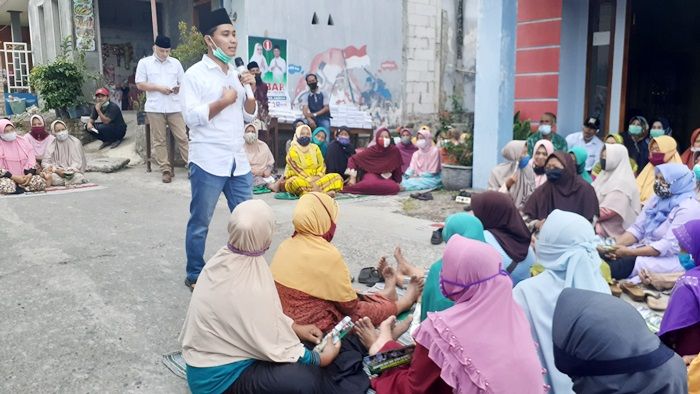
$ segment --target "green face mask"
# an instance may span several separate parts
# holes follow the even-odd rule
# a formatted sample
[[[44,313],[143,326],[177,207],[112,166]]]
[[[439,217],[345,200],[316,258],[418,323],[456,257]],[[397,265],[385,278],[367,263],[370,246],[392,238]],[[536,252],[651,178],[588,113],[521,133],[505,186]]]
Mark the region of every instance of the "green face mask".
[[[640,135],[642,132],[642,127],[639,125],[629,125],[629,126],[628,130],[631,135]]]
[[[217,46],[216,45],[213,41],[214,40],[210,38],[211,41],[215,48],[213,51],[213,55],[219,60],[226,64],[228,64],[232,61],[232,57],[229,56],[225,54],[221,48]]]
[[[659,137],[665,135],[665,133],[663,129],[652,129],[650,132],[651,137],[654,138]]]

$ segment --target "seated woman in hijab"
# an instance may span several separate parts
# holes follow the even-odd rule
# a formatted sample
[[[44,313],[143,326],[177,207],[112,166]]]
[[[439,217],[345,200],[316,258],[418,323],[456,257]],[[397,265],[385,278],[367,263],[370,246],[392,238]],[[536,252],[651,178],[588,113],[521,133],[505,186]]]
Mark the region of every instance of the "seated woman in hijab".
[[[334,140],[329,143],[326,154],[324,158],[328,173],[334,173],[341,174],[344,178],[348,176],[346,174],[348,159],[355,154],[355,148],[351,143],[349,130],[346,126],[342,126],[337,129]]]
[[[629,164],[629,158],[627,150],[623,145],[614,145],[606,144],[601,153],[601,166],[603,170],[592,184],[598,198],[600,209],[596,226],[596,233],[604,238],[621,236],[625,229],[632,225],[641,211],[639,195],[633,171]]]
[[[544,272],[534,277],[521,281],[513,290],[515,301],[523,308],[530,323],[535,341],[539,344],[538,351],[543,367],[547,369],[546,381],[552,388],[553,393],[568,393],[572,391],[572,380],[558,370],[554,363],[554,350],[552,346],[552,329],[554,310],[557,299],[564,288],[570,287],[595,291],[610,295],[610,288],[599,272],[600,258],[596,250],[597,239],[592,226],[587,219],[574,213],[555,210],[548,217],[540,232],[535,248],[538,262],[544,267]]]
[[[658,334],[662,341],[681,356],[697,356],[700,352],[700,266],[700,219],[696,219],[677,227],[673,231],[681,249],[685,251],[693,266],[679,278],[676,282],[661,324],[660,330]]]
[[[546,170],[547,182],[535,190],[529,198],[524,207],[523,212],[526,216],[526,221],[531,229],[538,230],[551,212],[557,209],[578,214],[586,218],[589,222],[593,222],[594,218],[599,212],[598,200],[595,191],[591,185],[578,176],[575,163],[569,154],[561,152],[555,152],[549,156],[546,162]]]
[[[4,119],[0,119],[0,194],[15,194],[29,192],[43,191],[46,187],[46,179],[37,173],[35,154],[31,144],[23,137],[17,135],[15,128],[11,121]]]
[[[399,133],[400,139],[400,143],[396,145],[401,155],[402,161],[402,165],[401,170],[404,174],[409,167],[411,163],[412,158],[414,154],[418,149],[413,141],[413,135],[412,131],[408,128],[405,127],[400,129]]]
[[[575,147],[569,150],[569,151],[576,164],[576,168],[577,174],[581,176],[589,184],[593,182],[591,175],[587,172],[585,168],[588,157],[588,153],[586,149],[582,147]]]
[[[353,321],[363,317],[369,317],[374,324],[378,324],[390,316],[398,314],[409,309],[416,301],[422,288],[421,282],[414,278],[407,288],[406,294],[399,299],[396,294],[394,269],[385,270],[385,291],[371,295],[358,295],[352,287],[351,278],[348,268],[341,254],[331,242],[335,232],[338,213],[338,206],[332,198],[324,194],[313,192],[302,196],[299,200],[293,214],[294,235],[279,246],[272,261],[271,268],[282,303],[284,312],[298,324],[314,324],[324,332],[329,330],[346,316],[351,316]]]
[[[424,286],[421,298],[421,308],[420,321],[425,320],[428,312],[436,312],[444,310],[454,305],[454,302],[443,296],[441,292],[439,278],[443,263],[442,259],[438,260],[427,269],[414,266],[405,258],[400,247],[397,247],[394,254],[397,264],[399,274],[411,277],[425,277]],[[464,212],[449,215],[445,221],[445,225],[443,229],[443,236],[444,242],[448,242],[454,235],[458,235],[478,241],[485,242],[484,231],[484,227],[478,218]]]
[[[262,200],[249,200],[238,205],[231,214],[228,225],[229,237],[228,244],[217,252],[207,263],[200,276],[192,296],[179,339],[187,366],[187,382],[192,393],[272,393],[285,392],[306,393],[329,392],[357,392],[333,386],[330,379],[323,379],[330,372],[320,368],[330,365],[339,353],[340,343],[326,345],[321,353],[306,349],[301,341],[318,344],[323,334],[317,327],[297,325],[283,313],[271,273],[263,255],[271,245],[275,225],[273,210]],[[350,372],[348,376],[366,388],[369,384],[367,378]]]
[[[608,145],[617,145],[615,144],[623,145],[623,137],[619,134],[615,134],[611,133],[605,138],[604,143]],[[596,163],[591,171],[592,177],[597,177],[602,170],[602,162]],[[638,169],[637,164],[633,158],[629,158],[629,162],[634,175],[636,176]],[[629,152],[627,156],[629,157]]]
[[[324,127],[317,127],[312,134],[312,143],[317,146],[320,150],[323,157],[325,158],[327,151],[328,130]]]
[[[41,115],[35,114],[30,117],[30,121],[31,131],[23,136],[33,147],[36,159],[38,164],[41,165],[42,160],[44,159],[47,147],[53,142],[54,138],[46,129],[45,119]]]
[[[441,178],[440,174],[441,170],[440,157],[439,149],[435,145],[429,128],[423,127],[418,132],[416,144],[419,150],[414,153],[409,167],[404,174],[400,189],[410,191],[419,190],[434,189],[441,186]]]
[[[274,176],[275,164],[274,157],[268,146],[265,142],[259,140],[259,135],[258,128],[253,124],[248,124],[245,128],[244,138],[245,142],[244,148],[250,164],[253,177],[253,187],[266,186],[273,191],[277,191],[278,187]]]
[[[542,139],[536,142],[533,150],[534,154],[530,162],[530,165],[535,175],[535,188],[539,187],[547,181],[545,166],[548,158],[554,153],[554,146],[550,141]]]
[[[85,155],[80,140],[75,137],[68,134],[66,124],[61,120],[56,120],[51,125],[51,129],[52,133],[55,138],[46,150],[46,155],[42,165],[44,173],[48,175],[48,184],[55,186],[73,185],[88,182],[84,175],[87,167]]]
[[[615,279],[634,278],[643,270],[653,273],[666,273],[683,271],[679,258],[680,249],[676,237],[671,230],[691,220],[700,219],[700,203],[694,197],[695,180],[691,171],[683,164],[665,164],[656,167],[656,181],[654,186],[655,196],[650,199],[632,226],[624,233],[616,238],[616,244],[612,250],[603,252]]]
[[[444,252],[440,281],[443,294],[455,302],[455,306],[440,312],[430,313],[427,319],[421,323],[414,335],[416,344],[410,364],[386,371],[373,381],[373,386],[378,394],[388,393],[434,394],[487,392],[492,393],[542,393],[546,391],[542,370],[530,332],[530,327],[522,310],[514,301],[512,295],[512,284],[507,274],[501,268],[501,257],[492,247],[484,243],[456,235],[450,239]],[[369,349],[370,355],[403,347],[399,343],[392,341],[390,324],[381,324],[379,334],[374,333],[374,327],[364,319],[356,324],[358,334]]]
[[[375,133],[375,139],[367,148],[353,156],[349,159],[346,173],[350,176],[347,186],[343,189],[344,193],[375,195],[393,195],[399,193],[400,189],[399,185],[403,179],[401,170],[402,164],[402,159],[398,148],[394,145],[388,129],[380,128]]]
[[[515,140],[510,142],[502,149],[501,154],[506,161],[494,167],[491,173],[487,189],[509,194],[516,206],[520,209],[525,203],[536,187],[535,174],[533,170],[533,166],[529,165],[531,159],[527,153],[527,148],[526,141],[520,140]],[[546,147],[541,149],[546,151]],[[544,145],[540,144],[538,148]]]
[[[514,285],[530,277],[530,270],[535,261],[535,254],[531,247],[531,234],[510,197],[494,190],[472,195],[471,206],[474,214],[483,224],[485,230],[484,235],[486,242],[495,248],[502,257],[502,268],[510,275]]]
[[[649,146],[649,161],[638,176],[636,180],[639,191],[642,205],[646,204],[654,195],[655,173],[655,167],[663,164],[672,163],[683,163],[677,151],[677,143],[672,137],[666,136],[661,136],[653,139]]]
[[[570,288],[562,291],[557,301],[553,319],[552,336],[554,347],[554,359],[557,369],[570,376],[573,381],[573,392],[584,394],[599,394],[610,393],[627,394],[688,393],[687,372],[682,359],[666,346],[648,329],[645,321],[635,308],[624,301],[607,295],[585,290]]]
[[[292,130],[296,131],[299,127],[303,125],[307,125],[307,123],[305,119],[300,118],[293,120],[292,126]],[[285,145],[286,151],[284,151],[288,154],[290,150],[292,143],[295,139],[293,135],[292,139],[288,140],[287,141]]]
[[[343,188],[343,181],[341,175],[334,173],[326,173],[326,168],[322,154],[318,146],[311,144],[311,131],[308,126],[302,125],[297,128],[294,139],[286,159],[285,180],[285,188],[288,193],[299,196],[311,191],[318,191],[334,195]]]

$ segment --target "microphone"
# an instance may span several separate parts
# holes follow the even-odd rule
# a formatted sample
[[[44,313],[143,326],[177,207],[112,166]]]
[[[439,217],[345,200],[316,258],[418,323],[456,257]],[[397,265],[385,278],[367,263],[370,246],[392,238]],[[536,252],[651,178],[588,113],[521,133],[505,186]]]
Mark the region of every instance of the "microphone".
[[[236,57],[234,61],[237,71],[240,73],[247,71],[245,64],[241,57]],[[244,86],[246,93],[247,98],[255,98],[254,94],[250,85],[248,84],[244,84]]]

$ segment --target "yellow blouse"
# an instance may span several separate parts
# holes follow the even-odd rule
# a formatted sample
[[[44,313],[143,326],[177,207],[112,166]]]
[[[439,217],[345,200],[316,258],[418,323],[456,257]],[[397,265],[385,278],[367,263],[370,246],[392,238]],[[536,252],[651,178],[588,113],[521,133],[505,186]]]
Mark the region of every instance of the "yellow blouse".
[[[318,146],[309,143],[307,152],[303,152],[296,146],[292,145],[286,158],[285,178],[288,179],[295,176],[300,176],[305,178],[317,176],[319,177],[324,176],[326,172],[326,168],[322,154]]]

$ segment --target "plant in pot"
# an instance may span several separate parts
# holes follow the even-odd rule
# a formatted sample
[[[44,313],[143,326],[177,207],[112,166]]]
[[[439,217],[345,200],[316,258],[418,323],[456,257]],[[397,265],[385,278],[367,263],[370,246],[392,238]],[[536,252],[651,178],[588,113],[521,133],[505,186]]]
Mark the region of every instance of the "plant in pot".
[[[514,116],[513,123],[513,140],[526,140],[531,133],[531,123],[529,119],[523,120],[520,117],[520,111],[517,111]]]
[[[145,107],[146,99],[146,93],[141,91],[137,97],[137,99],[132,102],[132,107],[137,113],[137,125],[145,125],[146,117]]]
[[[455,143],[448,140],[443,145],[445,155],[449,162],[455,164],[442,164],[441,176],[443,185],[446,190],[459,190],[471,187],[472,183],[473,138],[472,133],[467,131],[461,134],[460,143]]]

